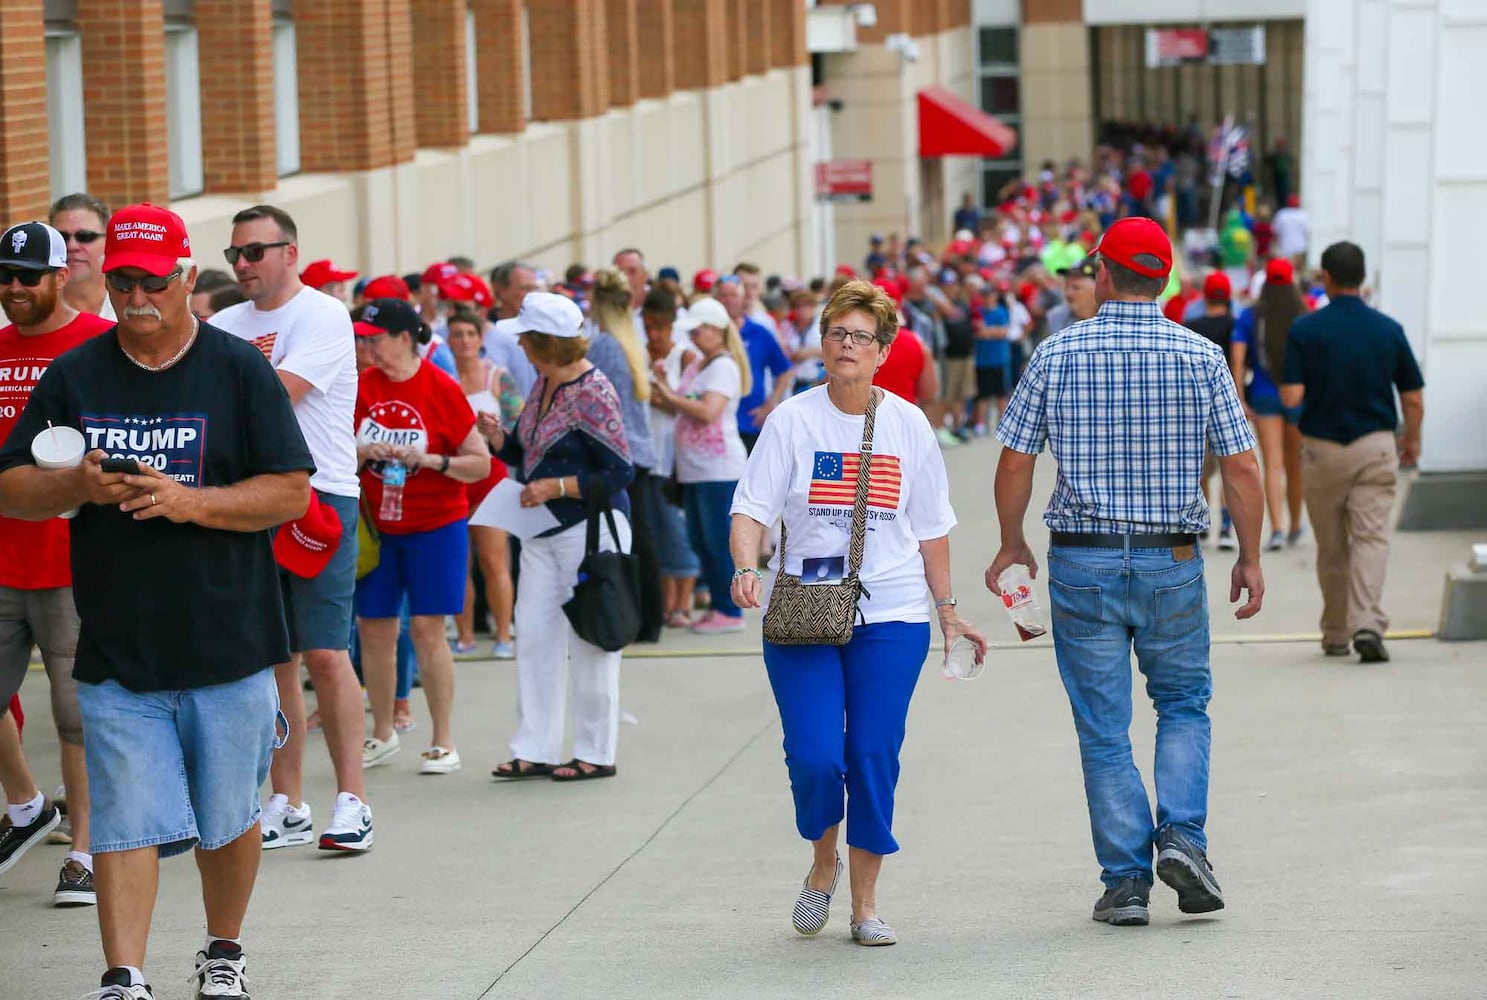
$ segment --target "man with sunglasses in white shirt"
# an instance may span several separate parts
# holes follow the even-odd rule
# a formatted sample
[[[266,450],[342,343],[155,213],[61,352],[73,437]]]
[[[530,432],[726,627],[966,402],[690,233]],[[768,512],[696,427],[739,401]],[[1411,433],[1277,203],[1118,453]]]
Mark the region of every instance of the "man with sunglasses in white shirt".
[[[60,234],[65,242],[69,275],[64,291],[64,298],[68,305],[80,312],[98,315],[111,321],[117,320],[112,303],[106,291],[102,268],[104,237],[111,214],[107,206],[101,199],[86,193],[73,193],[58,199],[51,207],[49,222]]]

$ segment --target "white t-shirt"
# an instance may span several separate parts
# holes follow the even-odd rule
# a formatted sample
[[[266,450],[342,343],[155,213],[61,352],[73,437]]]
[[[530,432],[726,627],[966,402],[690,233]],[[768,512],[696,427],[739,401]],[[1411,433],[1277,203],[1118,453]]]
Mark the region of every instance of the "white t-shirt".
[[[663,478],[669,477],[675,469],[675,437],[674,433],[677,417],[653,406],[650,411],[650,430],[653,447],[657,460],[652,474]],[[682,359],[688,352],[696,353],[690,343],[674,345],[664,361],[668,385],[679,386],[683,370]]]
[[[804,560],[841,560],[841,575],[849,554],[852,514],[864,416],[842,413],[831,401],[826,386],[819,386],[784,401],[766,423],[737,488],[731,511],[772,527],[782,516],[787,530],[784,573],[802,575]],[[891,393],[884,393],[876,412],[864,555],[860,573],[864,591],[860,607],[867,623],[930,621],[929,593],[919,543],[947,535],[957,522],[949,501],[946,469],[932,426],[919,408]],[[778,553],[770,568],[780,572]]]
[[[1274,255],[1282,257],[1293,257],[1305,252],[1309,241],[1309,218],[1303,209],[1286,207],[1276,212],[1272,224],[1275,236]]]
[[[678,481],[683,484],[704,482],[735,481],[742,475],[748,455],[738,432],[737,413],[741,395],[741,372],[732,356],[724,353],[709,363],[695,361],[691,380],[684,376],[677,384],[678,393],[699,400],[708,392],[722,394],[727,401],[719,420],[706,424],[684,416],[678,417],[675,429],[675,467]]]
[[[271,311],[259,311],[252,302],[240,303],[213,315],[208,322],[256,345],[277,370],[292,373],[309,382],[314,388],[293,408],[317,469],[311,480],[312,487],[335,496],[358,497],[360,492],[357,470],[354,412],[358,387],[353,330],[348,311],[340,301],[306,286],[285,305]]]

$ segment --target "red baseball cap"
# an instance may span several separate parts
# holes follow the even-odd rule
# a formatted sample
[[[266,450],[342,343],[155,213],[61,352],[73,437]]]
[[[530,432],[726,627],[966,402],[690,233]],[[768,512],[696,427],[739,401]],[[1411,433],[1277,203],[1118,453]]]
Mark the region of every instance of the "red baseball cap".
[[[718,276],[714,270],[710,269],[703,269],[695,273],[692,283],[696,291],[705,292],[710,291],[717,282]]]
[[[114,213],[108,224],[102,269],[106,272],[122,268],[138,268],[152,275],[163,277],[175,271],[177,259],[192,256],[185,224],[177,214],[168,209],[145,203],[126,207]]]
[[[398,298],[406,301],[411,297],[411,293],[406,282],[400,277],[396,275],[385,275],[372,279],[363,290],[363,299],[369,301],[382,298]]]
[[[843,264],[837,267],[835,271],[835,276],[854,278],[856,277],[856,270],[849,265]]]
[[[276,560],[281,567],[300,577],[312,578],[324,571],[341,543],[342,523],[334,508],[321,502],[317,494],[311,490],[310,504],[304,516],[281,527],[276,533],[273,547]]]
[[[440,296],[449,301],[474,304],[483,308],[491,308],[494,304],[494,297],[488,285],[479,277],[457,273],[437,283]]]
[[[1265,274],[1267,283],[1286,284],[1294,283],[1295,278],[1293,264],[1285,258],[1273,258],[1266,263]]]
[[[885,292],[892,301],[897,305],[901,305],[903,298],[903,292],[895,281],[888,278],[878,278],[872,283],[878,288]]]
[[[329,258],[311,262],[301,273],[300,278],[303,284],[316,289],[320,289],[331,283],[350,280],[358,276],[358,272],[337,269]]]
[[[1092,252],[1130,269],[1140,275],[1151,278],[1163,278],[1170,274],[1172,266],[1172,250],[1170,240],[1161,226],[1151,219],[1142,217],[1129,217],[1117,221],[1106,230],[1099,243]],[[1142,255],[1154,257],[1161,263],[1156,267],[1141,264],[1135,259]]]
[[[1232,285],[1227,275],[1221,271],[1214,271],[1205,277],[1202,288],[1202,294],[1204,299],[1211,302],[1218,302],[1229,301],[1232,297]]]
[[[1288,207],[1295,208],[1300,207],[1301,202],[1298,194],[1292,194],[1288,196],[1286,203]]]
[[[453,264],[445,262],[439,262],[429,265],[423,272],[421,278],[422,284],[432,287],[440,287],[444,283],[460,274],[458,268]]]

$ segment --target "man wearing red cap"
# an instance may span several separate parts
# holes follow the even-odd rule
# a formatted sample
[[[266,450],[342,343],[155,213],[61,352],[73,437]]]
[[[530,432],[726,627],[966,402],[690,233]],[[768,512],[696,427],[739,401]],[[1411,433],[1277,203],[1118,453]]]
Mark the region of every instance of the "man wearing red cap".
[[[275,206],[259,205],[237,213],[227,256],[248,301],[216,314],[212,322],[263,350],[284,385],[317,469],[310,483],[317,497],[312,514],[322,506],[332,511],[339,528],[334,553],[323,571],[307,575],[283,568],[279,578],[290,626],[291,657],[275,668],[279,697],[291,727],[286,745],[273,759],[270,796],[260,823],[265,850],[315,843],[312,814],[303,797],[303,764],[307,727],[300,661],[309,672],[338,787],[331,820],[318,840],[323,850],[364,851],[374,843],[361,763],[364,723],[359,684],[348,653],[353,618],[360,488],[353,421],[358,382],[350,316],[342,303],[304,284],[298,276],[297,228],[291,216]]]
[[[331,297],[344,303],[346,295],[347,283],[358,276],[358,272],[336,268],[331,259],[322,259],[311,262],[300,274],[300,279],[303,285],[318,290]]]
[[[107,232],[104,273],[120,324],[57,358],[39,382],[0,456],[0,513],[39,522],[80,507],[71,527],[74,593],[81,626],[75,672],[84,727],[100,927],[108,970],[96,995],[104,1000],[140,1000],[151,997],[142,969],[162,859],[197,848],[208,939],[196,958],[197,995],[246,999],[246,973],[239,939],[260,856],[258,787],[266,777],[282,718],[272,665],[289,659],[285,619],[269,530],[306,513],[315,466],[282,384],[256,347],[193,317],[188,306],[197,271],[184,224],[172,211],[139,204],[113,214]],[[80,430],[88,449],[79,465],[54,470],[33,465],[32,442],[50,426]]]
[[[1238,528],[1240,553],[1232,574],[1231,600],[1249,597],[1235,615],[1243,620],[1260,612],[1264,587],[1259,563],[1262,501],[1255,445],[1225,359],[1217,347],[1163,317],[1156,303],[1173,266],[1171,244],[1162,228],[1148,218],[1129,218],[1113,224],[1096,247],[1098,315],[1047,340],[1035,353],[996,433],[1003,445],[995,486],[1003,544],[985,576],[988,588],[1000,594],[999,575],[1013,564],[1038,565],[1022,532],[1036,456],[1047,444],[1058,462],[1058,478],[1044,518],[1051,531],[1049,578],[1056,659],[1075,717],[1094,843],[1105,891],[1095,905],[1093,919],[1117,925],[1145,925],[1154,874],[1176,890],[1182,913],[1206,913],[1225,904],[1206,854],[1211,682],[1206,587],[1197,537],[1209,528],[1209,511],[1199,488],[1205,445],[1214,450]],[[1155,763],[1156,821],[1130,746],[1132,647],[1158,715]]]

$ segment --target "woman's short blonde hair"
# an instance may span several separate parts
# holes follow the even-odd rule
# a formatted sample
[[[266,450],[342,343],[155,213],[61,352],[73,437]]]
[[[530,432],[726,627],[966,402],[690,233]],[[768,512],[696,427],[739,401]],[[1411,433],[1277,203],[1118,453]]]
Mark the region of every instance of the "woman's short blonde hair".
[[[887,346],[892,344],[899,330],[897,307],[882,289],[864,279],[849,280],[833,293],[823,311],[820,322],[820,331],[824,338],[826,332],[841,316],[854,311],[863,311],[872,316],[876,327],[875,334],[880,345]]]
[[[534,359],[548,365],[561,366],[572,364],[586,357],[589,343],[586,337],[558,337],[548,334],[533,332],[527,332],[521,335],[526,341],[531,354]]]

